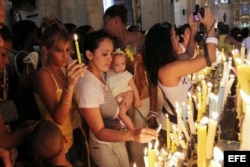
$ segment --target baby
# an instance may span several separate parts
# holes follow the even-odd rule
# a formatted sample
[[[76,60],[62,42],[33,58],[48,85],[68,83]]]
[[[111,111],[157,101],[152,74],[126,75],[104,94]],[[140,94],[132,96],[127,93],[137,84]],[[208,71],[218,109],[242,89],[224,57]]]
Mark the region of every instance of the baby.
[[[111,67],[107,74],[107,83],[113,95],[119,104],[123,101],[123,93],[129,90],[132,90],[134,95],[134,106],[137,108],[141,107],[142,104],[139,97],[139,93],[134,81],[133,76],[131,73],[126,70],[126,54],[120,49],[116,49],[113,53],[113,57]],[[134,126],[130,118],[128,117],[127,112],[128,108],[125,107],[120,105],[120,111],[118,115],[118,116],[126,126],[128,130],[129,129],[134,129]]]

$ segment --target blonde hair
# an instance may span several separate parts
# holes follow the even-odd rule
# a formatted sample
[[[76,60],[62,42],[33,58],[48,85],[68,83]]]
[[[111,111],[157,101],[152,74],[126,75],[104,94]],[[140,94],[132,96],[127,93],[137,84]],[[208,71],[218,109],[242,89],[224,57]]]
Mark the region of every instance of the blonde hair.
[[[116,57],[124,57],[126,60],[126,54],[122,49],[119,48],[115,49],[115,50],[112,54],[114,60]]]
[[[126,55],[124,51],[122,49],[118,48],[114,50],[116,51],[113,52],[113,55],[122,55],[120,54],[125,55]]]

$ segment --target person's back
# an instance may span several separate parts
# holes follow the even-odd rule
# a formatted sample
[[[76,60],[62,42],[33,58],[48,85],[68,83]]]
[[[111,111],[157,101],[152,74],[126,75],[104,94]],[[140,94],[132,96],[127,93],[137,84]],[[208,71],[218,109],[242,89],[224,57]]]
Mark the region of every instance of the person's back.
[[[239,46],[239,42],[232,37],[229,33],[230,29],[228,25],[223,25],[222,30],[221,28],[222,32],[222,33],[219,37],[218,49],[221,51],[224,50],[224,53],[228,55],[229,54],[231,53],[233,48],[235,47],[238,48]]]
[[[72,166],[66,158],[66,155],[64,151],[64,144],[65,140],[60,130],[53,122],[45,120],[43,120],[35,127],[33,132],[32,135],[32,149],[34,153],[35,157],[35,165],[41,167],[63,166],[70,167]]]

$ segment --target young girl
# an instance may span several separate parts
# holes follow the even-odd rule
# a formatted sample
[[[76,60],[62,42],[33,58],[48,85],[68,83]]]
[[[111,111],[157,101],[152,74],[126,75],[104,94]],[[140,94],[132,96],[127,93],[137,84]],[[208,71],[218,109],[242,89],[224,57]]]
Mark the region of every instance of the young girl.
[[[216,60],[216,48],[218,40],[215,36],[214,22],[215,20],[214,16],[210,8],[205,8],[205,14],[203,19],[199,13],[200,18],[200,22],[203,23],[206,28],[207,32],[207,37],[205,43],[207,47],[208,53],[207,57],[202,55],[192,58],[193,56],[186,53],[181,54],[183,55],[178,55],[176,51],[176,46],[178,46],[178,39],[174,27],[170,23],[166,22],[158,23],[152,26],[149,30],[146,37],[145,44],[145,52],[144,61],[148,71],[152,84],[156,85],[160,87],[163,93],[164,99],[164,106],[162,112],[158,115],[157,120],[158,123],[164,125],[166,122],[166,118],[165,114],[167,114],[171,122],[175,124],[177,123],[177,115],[174,109],[176,103],[181,104],[185,103],[186,105],[188,102],[188,92],[192,89],[191,80],[189,80],[188,75],[197,72],[202,69],[209,65]],[[189,25],[197,24],[193,19],[192,13],[189,17]],[[162,126],[163,131],[162,136],[167,137],[164,133],[166,130],[164,126]],[[181,59],[185,56],[185,59]]]
[[[116,49],[113,53],[113,57],[111,65],[111,69],[108,71],[107,76],[107,83],[109,87],[111,90],[112,95],[114,96],[118,103],[121,103],[123,99],[124,92],[125,92],[132,89],[134,95],[135,105],[136,108],[140,108],[142,104],[140,99],[138,90],[135,84],[132,74],[126,70],[126,54],[120,49]],[[131,120],[126,113],[128,109],[127,106],[121,105],[120,106],[120,110],[118,115],[122,122],[126,125],[127,129],[132,129],[135,127],[134,126]]]

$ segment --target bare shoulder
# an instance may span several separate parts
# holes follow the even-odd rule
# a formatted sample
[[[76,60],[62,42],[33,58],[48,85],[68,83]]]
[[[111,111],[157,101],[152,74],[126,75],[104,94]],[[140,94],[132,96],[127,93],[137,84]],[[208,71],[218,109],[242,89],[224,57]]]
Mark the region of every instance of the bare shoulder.
[[[50,71],[48,71],[43,68],[42,68],[40,69],[36,72],[36,73],[34,77],[33,84],[34,82],[34,89],[35,89],[46,83],[46,85],[52,83],[52,78],[50,73],[48,72]]]

